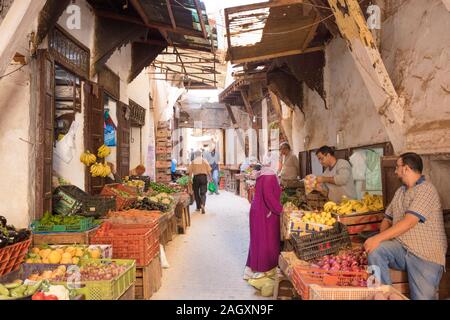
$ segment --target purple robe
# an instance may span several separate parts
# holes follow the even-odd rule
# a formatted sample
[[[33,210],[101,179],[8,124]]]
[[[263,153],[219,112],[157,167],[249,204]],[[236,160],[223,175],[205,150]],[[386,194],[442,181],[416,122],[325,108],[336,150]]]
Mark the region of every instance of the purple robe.
[[[250,220],[250,244],[247,265],[254,272],[266,272],[271,270],[277,266],[280,252],[280,215],[283,209],[280,201],[281,189],[276,175],[262,175],[257,178],[256,184],[255,195],[251,205],[249,220]],[[267,218],[270,212],[273,213]]]

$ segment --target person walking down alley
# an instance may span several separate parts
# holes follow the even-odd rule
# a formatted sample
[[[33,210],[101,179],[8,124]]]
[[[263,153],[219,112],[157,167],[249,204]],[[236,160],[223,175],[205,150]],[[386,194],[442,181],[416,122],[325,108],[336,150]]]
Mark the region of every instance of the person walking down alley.
[[[207,161],[202,158],[202,151],[196,151],[194,159],[189,166],[187,173],[189,177],[193,177],[193,190],[196,204],[196,208],[197,212],[201,210],[202,215],[206,213],[205,209],[207,188],[208,181],[212,180],[211,179],[211,168]]]
[[[247,263],[244,272],[244,280],[263,277],[265,273],[275,268],[278,264],[278,260],[280,252],[280,218],[283,208],[280,202],[281,190],[277,176],[277,167],[278,163],[273,156],[269,155],[264,158],[261,169],[257,174],[255,195],[251,205],[249,218],[250,230],[250,243]]]
[[[385,217],[380,227],[380,233],[366,240],[364,245],[367,252],[369,265],[378,266],[382,283],[388,285],[392,283],[390,275],[390,268],[407,272],[411,299],[416,300],[435,300],[446,263],[447,239],[445,228],[442,208],[438,192],[433,184],[425,179],[422,174],[423,164],[421,157],[414,153],[405,153],[397,159],[395,174],[400,178],[403,184],[396,192],[392,201],[385,212]]]
[[[215,148],[210,152],[206,153],[206,159],[211,167],[211,171],[212,179],[214,183],[215,187],[215,194],[219,196],[219,170],[220,172],[219,161],[220,161],[219,154],[217,153]],[[214,193],[210,192],[211,196]]]

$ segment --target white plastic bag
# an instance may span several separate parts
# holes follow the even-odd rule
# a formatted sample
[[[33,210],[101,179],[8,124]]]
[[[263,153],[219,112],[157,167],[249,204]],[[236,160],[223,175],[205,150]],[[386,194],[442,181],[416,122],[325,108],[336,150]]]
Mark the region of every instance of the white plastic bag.
[[[356,180],[365,180],[366,171],[367,167],[366,162],[366,150],[358,150],[349,158],[350,162],[352,165],[352,171],[353,179]]]
[[[160,244],[160,249],[161,263],[161,267],[165,269],[170,268],[170,266],[168,262],[166,257],[165,252],[163,245]]]
[[[56,142],[56,145],[54,149],[54,154],[60,158],[64,163],[69,164],[72,160],[74,155],[75,145],[76,131],[78,130],[79,124],[77,121],[73,121],[73,122],[68,132],[61,140]]]

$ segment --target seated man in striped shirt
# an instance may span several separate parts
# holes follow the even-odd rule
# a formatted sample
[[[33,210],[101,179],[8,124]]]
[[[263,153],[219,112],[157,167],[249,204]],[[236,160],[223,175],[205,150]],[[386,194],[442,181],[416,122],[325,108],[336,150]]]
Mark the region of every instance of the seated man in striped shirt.
[[[396,165],[396,175],[400,178],[404,185],[397,190],[391,203],[388,207],[378,235],[370,238],[365,242],[365,248],[369,255],[369,265],[379,268],[382,283],[390,285],[391,281],[389,268],[406,271],[408,276],[411,300],[429,300],[436,299],[438,289],[445,265],[445,257],[447,249],[447,240],[444,225],[443,213],[438,193],[435,187],[422,175],[423,163],[419,155],[412,153],[407,153],[400,156]]]

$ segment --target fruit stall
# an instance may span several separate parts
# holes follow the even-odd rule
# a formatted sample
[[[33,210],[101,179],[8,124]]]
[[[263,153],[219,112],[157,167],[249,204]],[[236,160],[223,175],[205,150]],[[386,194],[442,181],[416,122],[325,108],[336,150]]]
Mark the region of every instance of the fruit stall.
[[[276,279],[276,288],[274,292],[274,299],[285,299],[320,300],[325,299],[356,300],[392,300],[407,299],[408,287],[405,282],[406,274],[392,270],[394,285],[371,289],[367,287],[367,282],[372,280],[367,270],[367,255],[362,247],[365,233],[377,231],[382,221],[384,212],[383,196],[366,193],[361,200],[352,200],[344,198],[340,203],[316,201],[311,202],[299,189],[295,195],[285,193],[282,198],[284,213],[281,225],[281,232],[284,243],[284,250],[280,256],[279,263],[280,271]]]
[[[149,299],[161,287],[162,275],[160,252],[178,233],[185,233],[190,223],[189,208],[190,198],[185,185],[155,183],[144,177],[127,177],[123,183],[105,185],[100,195],[92,196],[74,186],[68,185],[60,186],[54,190],[53,204],[53,212],[46,212],[43,217],[32,222],[29,229],[16,230],[13,226],[9,226],[5,218],[0,217],[0,300],[120,300]],[[80,159],[88,165],[94,166],[94,155],[87,152]],[[91,175],[106,175],[99,166],[92,169]],[[103,150],[102,156],[106,156],[107,151]]]
[[[329,201],[320,206],[318,202],[313,210],[313,204],[304,197],[301,191],[294,194],[284,192],[282,199],[284,212],[281,224],[281,233],[284,246],[279,258],[279,270],[275,277],[274,299],[331,300],[405,300],[409,298],[409,287],[407,273],[391,269],[392,286],[380,286],[375,280],[367,265],[367,256],[363,248],[363,242],[374,233],[378,232],[384,216],[384,207],[385,199],[380,195],[365,193],[361,200],[351,200],[344,197],[339,204]],[[440,300],[448,297],[448,275],[443,275],[439,291]],[[445,224],[447,233],[450,226],[450,214],[444,209]]]

